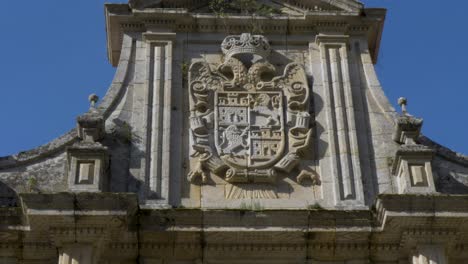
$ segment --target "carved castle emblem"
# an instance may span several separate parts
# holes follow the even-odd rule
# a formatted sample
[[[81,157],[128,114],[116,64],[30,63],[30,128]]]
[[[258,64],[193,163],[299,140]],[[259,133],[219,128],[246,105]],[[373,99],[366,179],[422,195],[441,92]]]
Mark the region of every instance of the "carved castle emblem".
[[[309,127],[309,89],[304,69],[300,65],[293,63],[286,65],[283,76],[275,76],[276,68],[266,60],[271,50],[267,39],[258,35],[243,34],[239,36],[229,36],[222,42],[222,49],[226,59],[215,71],[206,62],[194,62],[189,69],[190,105],[190,118],[192,157],[197,158],[197,164],[187,176],[192,183],[198,177],[207,182],[207,171],[214,173],[231,183],[240,183],[255,182],[270,183],[274,182],[278,171],[289,173],[298,166],[306,148],[310,145],[312,133]],[[245,66],[247,61],[255,61],[250,67]]]

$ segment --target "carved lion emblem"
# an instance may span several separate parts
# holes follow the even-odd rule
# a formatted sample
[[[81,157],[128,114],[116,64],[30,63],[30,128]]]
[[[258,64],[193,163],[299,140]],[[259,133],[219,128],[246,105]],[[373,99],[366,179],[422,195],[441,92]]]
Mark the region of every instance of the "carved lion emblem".
[[[283,75],[273,77],[276,73],[275,67],[263,59],[270,52],[268,41],[262,36],[254,36],[244,34],[240,36],[230,36],[225,39],[231,44],[222,46],[227,59],[213,71],[206,62],[197,62],[192,64],[189,71],[190,107],[190,118],[192,157],[198,158],[197,166],[187,175],[191,181],[200,176],[206,182],[208,170],[232,183],[247,182],[275,182],[277,171],[290,172],[298,165],[305,149],[309,146],[311,139],[311,130],[309,126],[309,88],[303,67],[295,63],[288,64],[285,68]],[[238,58],[247,54],[260,55],[262,58],[248,67]],[[255,38],[253,42],[248,39]]]

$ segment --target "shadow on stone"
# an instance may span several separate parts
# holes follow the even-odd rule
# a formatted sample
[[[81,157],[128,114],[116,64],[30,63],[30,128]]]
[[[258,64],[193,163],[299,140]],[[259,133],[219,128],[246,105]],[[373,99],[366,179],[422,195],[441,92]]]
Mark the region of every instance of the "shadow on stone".
[[[18,198],[17,194],[14,189],[13,189],[1,181],[0,182],[0,207],[13,207],[17,206]]]

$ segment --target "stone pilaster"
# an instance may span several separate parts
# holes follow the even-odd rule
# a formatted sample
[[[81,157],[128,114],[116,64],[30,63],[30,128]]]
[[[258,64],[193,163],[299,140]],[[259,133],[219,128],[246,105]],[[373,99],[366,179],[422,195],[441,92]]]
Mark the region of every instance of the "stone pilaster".
[[[411,258],[412,264],[448,264],[447,258],[446,256],[444,247],[441,245],[419,245],[413,253],[412,257]]]
[[[348,41],[349,37],[345,35],[318,35],[315,40],[320,49],[322,65],[323,86],[325,90],[325,103],[327,124],[328,140],[330,152],[331,166],[330,171],[334,178],[335,202],[338,205],[355,204],[364,204],[362,181],[362,172],[360,162],[360,155],[357,136],[356,122],[352,88],[350,78],[348,55]]]
[[[171,148],[170,144],[171,140],[172,94],[173,47],[176,35],[175,33],[145,33],[142,38],[146,42],[149,67],[149,71],[148,82],[149,86],[148,119],[149,126],[148,145],[149,146],[148,157],[149,164],[147,165],[148,177],[146,198],[149,204],[156,204],[169,205],[169,200],[170,180]]]

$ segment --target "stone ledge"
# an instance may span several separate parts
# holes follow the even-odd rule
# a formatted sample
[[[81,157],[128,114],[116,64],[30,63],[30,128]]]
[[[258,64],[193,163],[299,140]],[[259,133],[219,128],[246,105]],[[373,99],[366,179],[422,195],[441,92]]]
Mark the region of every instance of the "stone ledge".
[[[73,214],[88,215],[96,215],[100,211],[104,215],[112,215],[125,213],[128,215],[134,215],[138,209],[137,194],[125,193],[68,193],[40,194],[24,193],[19,195],[23,212],[27,215],[47,215],[51,216],[56,215],[58,216],[72,212]]]
[[[224,33],[225,29],[220,25],[219,16],[214,14],[192,13],[183,8],[159,8],[133,9],[129,11],[127,4],[108,4],[106,8],[106,19],[107,43],[109,58],[112,65],[117,65],[121,50],[121,40],[124,32],[145,32],[147,29],[161,27],[172,32],[198,32]],[[376,63],[386,13],[386,9],[377,9],[373,8],[351,11],[323,12],[307,12],[302,16],[277,15],[274,20],[264,17],[255,18],[259,21],[264,20],[268,22],[262,28],[266,35],[279,34],[284,34],[285,31],[308,33],[320,31],[324,26],[328,28],[338,28],[348,34],[368,35],[373,62]],[[243,15],[230,15],[225,18],[230,26],[230,34],[241,34],[245,29],[249,16]],[[174,23],[179,18],[181,23]]]
[[[308,253],[322,259],[332,256],[336,258],[348,259],[353,256],[386,258],[398,256],[398,252],[409,252],[415,242],[430,239],[442,243],[453,249],[463,246],[459,241],[465,241],[468,215],[468,195],[380,195],[375,209],[347,211],[325,210],[205,210],[194,208],[152,209],[138,209],[137,198],[135,194],[101,193],[85,193],[81,194],[58,193],[54,194],[20,194],[23,208],[9,208],[0,210],[0,216],[9,216],[16,221],[0,223],[0,237],[7,237],[10,244],[20,243],[25,246],[31,246],[55,248],[68,241],[92,242],[101,241],[104,248],[103,256],[111,257],[133,258],[140,254],[144,256],[159,256],[173,251],[189,253],[195,256],[203,250],[212,257],[232,254],[234,258],[239,254],[250,252],[257,254],[277,254],[290,257]],[[18,220],[22,217],[21,209],[33,224],[21,226]],[[21,241],[21,232],[35,239],[31,241]],[[44,258],[54,257],[56,251],[50,250],[43,254]],[[452,251],[458,256],[462,256],[462,251]],[[126,217],[115,213],[126,212]],[[75,213],[67,216],[69,210]],[[7,224],[18,225],[23,228],[16,227]],[[15,249],[7,248],[8,252]]]
[[[54,194],[20,194],[21,202],[21,208],[4,208],[0,211],[1,215],[8,215],[10,220],[0,223],[4,226],[7,222],[18,225],[22,216],[21,209],[25,216],[46,217],[62,216],[70,214],[88,216],[116,216],[124,214],[128,217],[133,218],[133,222],[138,221],[141,228],[150,231],[194,231],[198,230],[213,231],[224,229],[249,231],[247,230],[267,231],[284,230],[306,232],[338,231],[342,230],[353,229],[358,232],[369,232],[374,228],[379,228],[385,226],[385,217],[392,216],[401,218],[422,217],[432,217],[436,214],[443,218],[468,218],[468,195],[407,195],[385,194],[379,195],[375,208],[371,210],[342,211],[336,210],[235,210],[210,210],[177,208],[171,209],[139,209],[136,195],[127,193],[58,193]]]
[[[378,196],[375,208],[376,212],[376,219],[383,228],[389,220],[389,217],[402,218],[412,218],[427,219],[436,217],[443,218],[449,218],[453,219],[458,218],[468,219],[468,195],[454,195],[432,194],[407,194],[403,195],[393,194],[382,194]]]

